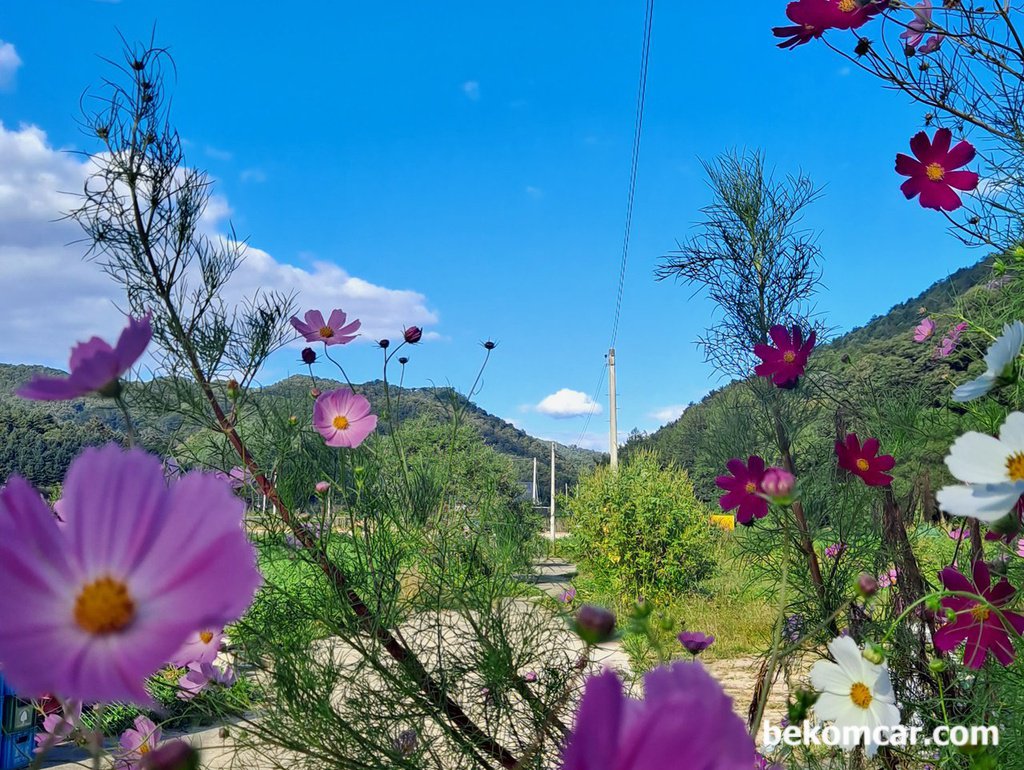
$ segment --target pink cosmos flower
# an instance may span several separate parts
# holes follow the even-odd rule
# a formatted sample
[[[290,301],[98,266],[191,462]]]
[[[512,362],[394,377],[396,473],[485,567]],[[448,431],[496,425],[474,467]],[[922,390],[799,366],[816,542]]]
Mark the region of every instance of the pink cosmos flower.
[[[178,699],[190,700],[195,697],[212,683],[227,687],[232,686],[236,680],[236,674],[231,666],[220,667],[208,662],[194,662],[188,665],[188,671],[177,681],[180,688],[177,694]]]
[[[115,766],[116,770],[136,770],[145,756],[151,752],[160,742],[162,730],[146,716],[140,715],[134,721],[134,727],[126,729],[121,735],[119,741],[119,751],[117,752]]]
[[[961,198],[955,190],[968,191],[976,189],[979,182],[979,176],[976,172],[958,169],[975,159],[976,150],[968,141],[962,141],[950,150],[952,134],[949,129],[939,128],[931,141],[923,130],[911,139],[910,145],[915,157],[899,153],[896,157],[896,173],[910,177],[900,187],[907,200],[919,195],[920,206],[937,210],[954,211],[962,206]]]
[[[120,391],[119,379],[139,359],[152,338],[150,319],[148,315],[140,319],[129,318],[129,324],[121,333],[114,348],[97,336],[75,346],[70,353],[69,374],[66,378],[37,375],[17,390],[17,395],[30,400],[68,400],[94,393],[112,397],[117,396]]]
[[[908,47],[915,48],[920,44],[931,24],[933,8],[930,0],[923,0],[913,8],[914,15],[914,19],[908,23],[907,30],[902,33],[900,37]]]
[[[763,496],[762,482],[765,474],[765,464],[763,459],[756,455],[749,457],[746,465],[742,460],[735,458],[728,461],[727,468],[732,475],[716,477],[716,484],[727,492],[718,499],[723,512],[737,509],[736,522],[745,525],[752,525],[755,518],[764,518],[768,512],[768,502]]]
[[[613,670],[588,679],[575,724],[564,751],[562,770],[665,770],[670,767],[691,770],[749,770],[754,767],[755,748],[742,720],[732,711],[731,701],[718,683],[699,663],[677,662],[651,670],[644,678],[645,698],[641,701],[625,697],[621,680]]]
[[[839,467],[859,477],[869,486],[889,486],[894,478],[884,472],[891,470],[896,463],[892,455],[878,455],[880,444],[877,438],[868,438],[862,445],[856,434],[847,434],[845,442],[836,441],[835,448]]]
[[[305,313],[304,322],[294,315],[290,320],[292,326],[309,342],[323,341],[325,345],[347,344],[356,338],[356,334],[362,323],[357,319],[346,325],[347,314],[339,309],[334,309],[326,321],[320,310],[310,310]]]
[[[955,541],[962,541],[970,536],[970,530],[967,528],[956,528],[946,531],[949,538]]]
[[[895,568],[891,568],[886,572],[878,576],[878,584],[879,588],[889,588],[897,585],[898,577],[898,572]]]
[[[816,340],[816,332],[812,329],[805,342],[801,328],[794,325],[791,331],[780,325],[775,325],[770,329],[769,334],[776,347],[765,344],[755,344],[754,354],[763,361],[755,367],[755,374],[772,380],[777,387],[789,389],[796,387],[799,378],[804,372],[808,359]]]
[[[143,680],[160,668],[197,628],[219,627],[242,616],[260,582],[254,552],[242,529],[244,504],[232,494],[229,486],[210,475],[192,472],[167,485],[159,459],[137,449],[126,450],[111,444],[83,451],[72,463],[62,487],[66,524],[60,528],[39,493],[23,479],[14,475],[0,492],[0,626],[0,664],[11,687],[27,698],[55,692],[64,697],[100,702],[121,701],[150,704]]]
[[[888,1],[860,3],[855,0],[797,0],[787,5],[786,15],[795,25],[773,28],[773,33],[776,37],[788,38],[777,46],[781,48],[793,48],[820,37],[830,29],[846,30],[859,28],[889,5]]]
[[[934,638],[935,648],[947,653],[965,641],[964,663],[968,668],[980,669],[990,651],[1002,666],[1008,666],[1014,661],[1015,651],[1008,629],[1019,635],[1024,634],[1024,616],[1001,608],[1012,602],[1017,592],[1005,578],[993,586],[988,565],[980,560],[973,564],[973,583],[954,567],[946,567],[938,575],[946,590],[975,594],[983,598],[985,602],[962,596],[944,597],[941,605],[956,612],[955,619],[938,630]]]
[[[340,389],[323,393],[317,398],[314,406],[313,425],[320,432],[328,446],[353,448],[358,447],[375,428],[377,424],[377,416],[370,413],[371,407],[367,399],[346,389]]]
[[[936,349],[934,356],[936,358],[945,358],[951,355],[964,331],[968,328],[967,322],[960,322],[950,328],[940,344]]]
[[[68,739],[80,723],[83,703],[77,700],[71,700],[61,703],[61,713],[56,712],[50,713],[45,716],[43,721],[42,730],[36,734],[36,753],[44,753],[54,746]]]
[[[825,549],[825,555],[827,558],[834,559],[839,558],[845,551],[847,547],[845,543],[836,543],[829,546]]]
[[[168,659],[169,663],[177,667],[185,667],[192,663],[214,662],[218,655],[223,637],[223,629],[215,627],[210,627],[193,632],[177,652]]]
[[[920,324],[915,328],[913,338],[915,342],[919,343],[923,342],[932,336],[936,327],[935,323],[930,317],[922,320]]]

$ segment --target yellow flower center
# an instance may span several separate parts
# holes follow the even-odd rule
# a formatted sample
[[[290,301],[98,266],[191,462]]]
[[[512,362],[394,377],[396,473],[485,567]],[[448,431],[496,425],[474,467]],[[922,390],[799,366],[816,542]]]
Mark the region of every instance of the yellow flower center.
[[[102,577],[86,585],[79,594],[76,600],[74,610],[74,618],[79,627],[92,634],[103,635],[120,631],[127,627],[135,617],[135,605],[126,585],[122,582],[110,577]]]
[[[863,683],[857,682],[852,685],[850,693],[851,701],[857,706],[862,709],[867,709],[873,701],[873,698],[870,689]]]
[[[334,336],[334,330],[328,326],[323,326],[319,331],[320,336],[325,339],[330,338]]]
[[[1010,479],[1015,482],[1024,481],[1024,452],[1018,452],[1007,459],[1007,469]]]
[[[213,632],[209,631],[203,631],[199,634],[201,641],[205,644],[209,644],[214,636]]]
[[[142,755],[149,753],[151,749],[150,748],[148,739],[144,739],[142,743],[139,748],[139,753]]]
[[[930,181],[941,181],[945,175],[945,169],[938,163],[933,162],[926,167],[926,174]]]
[[[982,623],[986,622],[990,616],[990,609],[983,605],[976,605],[975,607],[971,608],[970,613],[976,622]]]
[[[755,482],[748,482],[745,486],[745,491],[750,494],[755,493],[757,488]]]
[[[839,0],[838,7],[840,11],[847,13],[851,12],[857,9],[857,4],[855,0]]]
[[[783,355],[783,360],[787,363],[794,363],[796,356],[793,351],[786,351]]]
[[[856,466],[860,471],[865,472],[869,470],[870,466],[869,462],[863,458],[859,458],[856,462]]]
[[[338,415],[333,419],[332,423],[335,429],[340,430],[346,430],[349,426],[349,421],[347,417],[343,415]]]

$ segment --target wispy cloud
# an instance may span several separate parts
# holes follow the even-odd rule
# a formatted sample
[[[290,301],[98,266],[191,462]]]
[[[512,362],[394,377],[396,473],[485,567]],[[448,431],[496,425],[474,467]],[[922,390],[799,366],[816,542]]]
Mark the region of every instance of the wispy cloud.
[[[525,186],[525,191],[528,196],[536,200],[541,198],[544,196],[544,192],[541,188],[531,185]]]
[[[594,413],[600,413],[603,408],[584,392],[563,388],[541,400],[534,408],[536,412],[560,419],[572,418]]]
[[[262,170],[258,168],[249,168],[243,170],[240,174],[240,181],[245,182],[262,183],[266,181],[267,177],[266,173]]]
[[[212,159],[226,162],[233,159],[233,153],[229,151],[212,146],[206,145],[204,148],[204,153]]]
[[[0,40],[0,89],[8,89],[13,88],[17,71],[23,63],[19,56],[15,47],[12,43]]]
[[[481,95],[479,82],[475,80],[464,81],[461,87],[464,94],[467,98],[473,101],[479,100]]]

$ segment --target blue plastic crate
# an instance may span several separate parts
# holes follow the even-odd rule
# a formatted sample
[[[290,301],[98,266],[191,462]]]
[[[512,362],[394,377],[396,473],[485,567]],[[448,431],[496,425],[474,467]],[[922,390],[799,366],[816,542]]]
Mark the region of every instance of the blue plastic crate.
[[[9,770],[28,766],[32,760],[35,743],[36,730],[32,730],[16,733],[6,733],[0,734],[0,770]]]

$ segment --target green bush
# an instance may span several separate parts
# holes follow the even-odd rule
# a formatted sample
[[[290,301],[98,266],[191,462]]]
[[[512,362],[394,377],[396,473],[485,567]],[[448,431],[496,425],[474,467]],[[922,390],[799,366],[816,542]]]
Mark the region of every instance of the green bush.
[[[638,451],[614,473],[609,467],[601,467],[582,479],[568,503],[571,529],[574,533],[580,555],[589,571],[606,575],[619,596],[652,598],[696,590],[714,573],[716,548],[719,531],[710,524],[711,509],[696,499],[693,486],[686,472],[674,465],[663,467],[657,455],[648,451]]]

